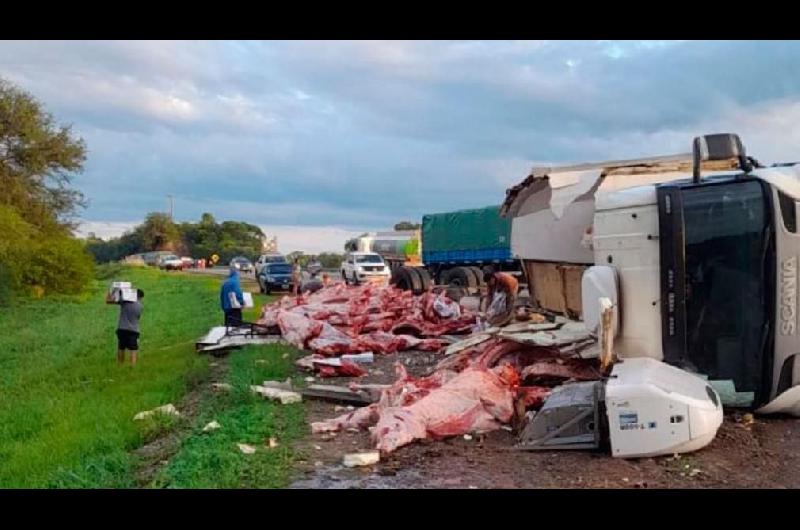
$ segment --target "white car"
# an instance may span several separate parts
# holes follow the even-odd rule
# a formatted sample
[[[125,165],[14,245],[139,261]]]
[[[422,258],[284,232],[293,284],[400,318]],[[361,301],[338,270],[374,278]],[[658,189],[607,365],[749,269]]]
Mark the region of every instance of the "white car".
[[[160,258],[158,262],[158,268],[165,270],[183,270],[185,267],[184,262],[178,256],[174,255],[167,255]]]
[[[369,281],[379,281],[388,283],[391,276],[390,268],[379,254],[368,252],[353,252],[348,254],[342,265],[341,274],[346,283],[351,283],[356,284]]]

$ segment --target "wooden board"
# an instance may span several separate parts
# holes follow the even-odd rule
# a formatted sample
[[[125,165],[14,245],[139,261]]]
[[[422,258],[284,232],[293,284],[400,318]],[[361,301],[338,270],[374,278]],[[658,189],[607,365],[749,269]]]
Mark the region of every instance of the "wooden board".
[[[299,391],[304,397],[308,397],[335,401],[345,403],[350,403],[360,405],[367,405],[374,402],[372,398],[367,396],[366,393],[360,393],[354,392],[346,388],[333,385],[312,385]]]
[[[581,282],[586,266],[578,265],[530,261],[525,261],[525,267],[531,284],[530,289],[537,306],[547,310],[580,318],[582,313],[581,290]]]

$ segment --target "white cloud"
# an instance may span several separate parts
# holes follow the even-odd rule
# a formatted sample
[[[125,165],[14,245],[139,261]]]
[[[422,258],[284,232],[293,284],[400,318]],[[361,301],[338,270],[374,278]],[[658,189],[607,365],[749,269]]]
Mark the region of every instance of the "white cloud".
[[[278,250],[283,253],[288,253],[296,251],[301,251],[307,254],[319,254],[325,252],[331,252],[342,253],[345,242],[350,239],[358,236],[365,231],[355,231],[342,228],[326,226],[286,226],[260,225],[261,230],[270,237],[277,236]]]
[[[98,238],[106,240],[123,235],[127,231],[131,230],[139,223],[135,222],[90,221],[82,221],[77,228],[75,232],[78,237],[87,237],[92,233]]]

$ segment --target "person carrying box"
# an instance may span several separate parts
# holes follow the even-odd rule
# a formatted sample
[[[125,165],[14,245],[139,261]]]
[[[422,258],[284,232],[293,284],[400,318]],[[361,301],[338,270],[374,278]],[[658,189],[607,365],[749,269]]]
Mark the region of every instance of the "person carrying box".
[[[130,351],[131,366],[136,366],[139,347],[138,341],[140,334],[139,322],[143,308],[141,301],[144,296],[144,292],[140,289],[136,289],[136,300],[127,299],[119,290],[113,290],[107,295],[106,302],[110,304],[116,304],[120,306],[120,311],[116,333],[118,341],[117,356],[118,363],[123,364],[125,359],[125,350]]]

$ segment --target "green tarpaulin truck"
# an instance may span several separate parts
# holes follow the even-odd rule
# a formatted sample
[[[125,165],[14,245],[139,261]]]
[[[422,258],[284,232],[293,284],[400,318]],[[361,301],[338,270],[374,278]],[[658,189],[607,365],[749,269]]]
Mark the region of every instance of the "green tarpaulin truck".
[[[472,292],[483,284],[482,268],[490,265],[496,270],[520,272],[519,264],[511,255],[511,221],[500,216],[500,205],[433,214],[423,216],[419,248],[422,261],[397,268],[394,275],[395,284],[402,288],[417,291],[425,291],[431,284],[461,286]]]

